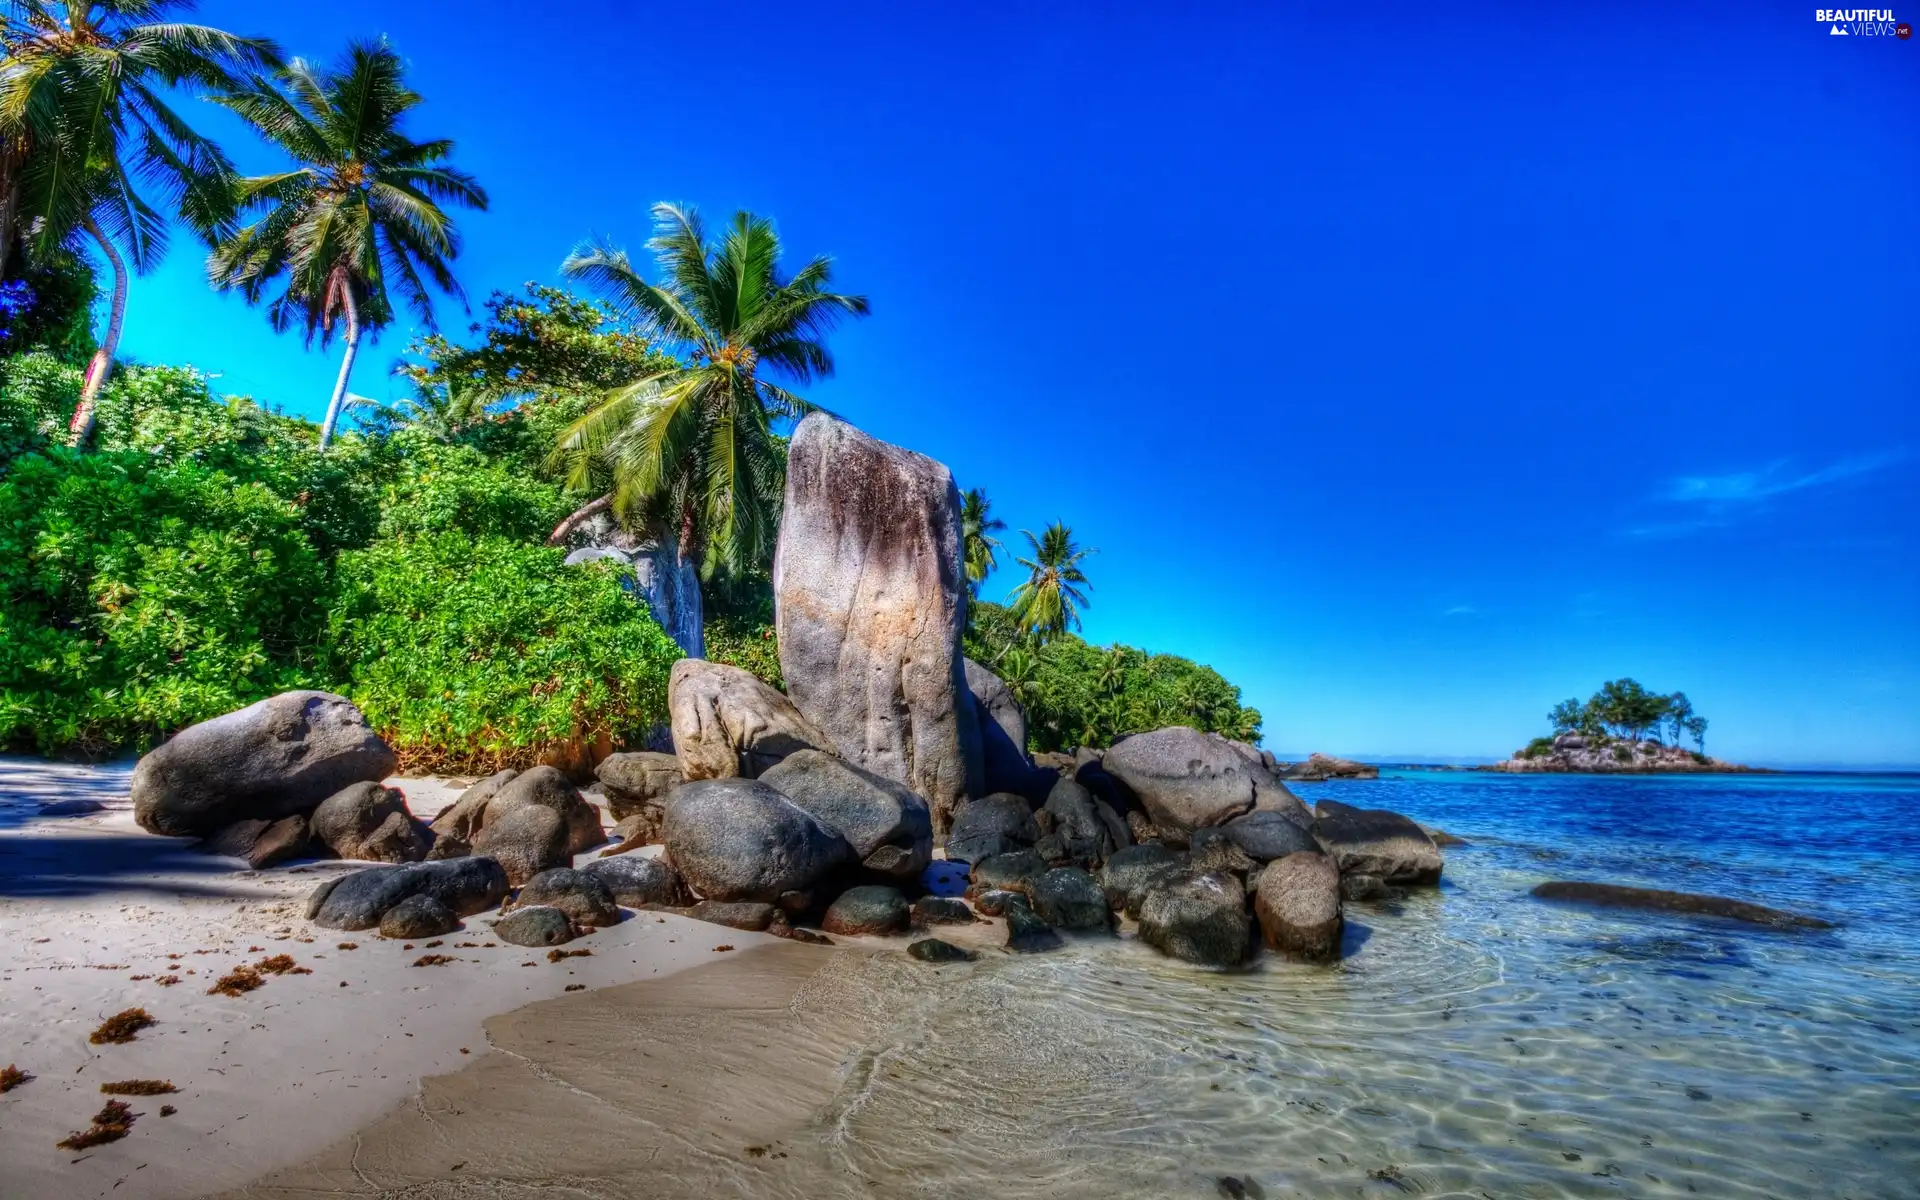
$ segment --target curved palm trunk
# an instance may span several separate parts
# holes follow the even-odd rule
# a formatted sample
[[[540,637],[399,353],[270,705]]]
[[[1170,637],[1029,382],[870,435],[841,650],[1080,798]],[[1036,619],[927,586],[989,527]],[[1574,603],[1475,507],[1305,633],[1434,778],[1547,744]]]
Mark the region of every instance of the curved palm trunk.
[[[578,509],[560,522],[548,537],[547,545],[560,545],[584,522],[596,514],[605,510],[611,505],[612,495],[608,494],[592,501]]]
[[[347,393],[350,376],[357,353],[360,334],[356,302],[352,293],[352,287],[342,288],[347,325],[346,349],[337,381],[323,421],[319,448],[324,453],[330,446]]]
[[[111,267],[114,281],[108,324],[105,335],[86,372],[81,395],[70,424],[70,442],[76,447],[85,447],[93,432],[98,398],[113,364],[123,327],[128,287],[126,267],[120,255],[92,217],[88,215],[82,226],[101,248]]]

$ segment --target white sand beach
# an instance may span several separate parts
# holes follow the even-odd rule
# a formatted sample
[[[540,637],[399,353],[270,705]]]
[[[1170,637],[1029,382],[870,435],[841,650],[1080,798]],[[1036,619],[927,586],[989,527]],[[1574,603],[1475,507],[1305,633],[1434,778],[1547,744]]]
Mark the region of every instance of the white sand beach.
[[[457,1070],[485,1051],[484,1019],[567,992],[649,980],[716,960],[716,947],[744,950],[778,940],[664,914],[642,913],[566,947],[592,954],[550,963],[545,953],[493,942],[483,915],[432,947],[384,941],[375,931],[346,934],[316,929],[304,920],[305,897],[322,880],[365,864],[301,861],[256,873],[242,861],[196,854],[186,840],[151,836],[134,825],[127,789],[131,763],[96,767],[0,757],[0,1059],[33,1077],[0,1097],[0,1195],[12,1200],[46,1197],[185,1197],[230,1189],[310,1157],[410,1099],[424,1076]],[[127,1138],[75,1153],[55,1147],[102,1108],[101,1083],[131,1079],[169,1080],[179,1093],[128,1099],[138,1116]],[[209,994],[210,985],[231,968],[283,953],[309,973],[269,975],[264,987],[237,997]],[[459,793],[458,781],[395,778],[414,814],[430,819]],[[131,1007],[147,1009],[156,1022],[127,1044],[92,1045],[88,1037],[103,1020]],[[82,815],[41,816],[43,805],[75,799],[98,802],[102,810]],[[412,966],[429,953],[452,956],[444,965]]]

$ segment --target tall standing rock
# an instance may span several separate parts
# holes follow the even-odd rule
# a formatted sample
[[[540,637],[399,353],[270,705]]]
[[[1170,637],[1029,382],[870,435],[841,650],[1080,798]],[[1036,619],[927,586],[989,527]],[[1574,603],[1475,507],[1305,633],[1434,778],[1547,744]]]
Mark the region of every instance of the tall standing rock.
[[[982,791],[981,745],[975,706],[965,678],[961,645],[966,600],[958,494],[948,468],[929,458],[879,441],[823,413],[802,420],[791,443],[782,523],[772,572],[781,665],[790,696],[803,714],[827,732],[850,763],[903,783],[928,800],[937,831],[944,833],[959,802]]]

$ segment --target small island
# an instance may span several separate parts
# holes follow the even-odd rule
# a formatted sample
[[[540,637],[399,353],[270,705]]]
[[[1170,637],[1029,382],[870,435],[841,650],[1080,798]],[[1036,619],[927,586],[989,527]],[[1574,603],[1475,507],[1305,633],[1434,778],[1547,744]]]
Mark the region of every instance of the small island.
[[[1554,733],[1534,739],[1509,759],[1480,769],[1508,773],[1749,773],[1763,770],[1714,759],[1703,751],[1708,720],[1696,712],[1684,692],[1660,695],[1630,678],[1608,681],[1584,703],[1570,697],[1547,713]],[[1692,738],[1696,747],[1687,750],[1681,743],[1683,738]],[[1671,740],[1660,740],[1664,730]]]

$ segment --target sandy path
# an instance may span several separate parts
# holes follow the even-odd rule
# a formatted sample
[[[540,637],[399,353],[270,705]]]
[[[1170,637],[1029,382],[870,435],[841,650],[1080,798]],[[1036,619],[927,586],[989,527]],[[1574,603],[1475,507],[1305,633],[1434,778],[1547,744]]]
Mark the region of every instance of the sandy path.
[[[0,1198],[197,1196],[240,1186],[273,1169],[304,1160],[409,1099],[424,1076],[453,1070],[483,1054],[485,1018],[563,994],[572,985],[597,988],[655,978],[713,960],[715,945],[749,947],[778,940],[674,917],[643,914],[573,944],[594,954],[554,964],[523,948],[459,946],[490,941],[481,917],[434,949],[456,962],[413,968],[425,945],[409,950],[369,932],[340,935],[304,922],[304,898],[321,880],[361,865],[313,861],[254,873],[241,862],[191,853],[185,841],[150,836],[132,823],[127,766],[80,767],[0,757],[0,1058],[35,1077],[0,1098]],[[169,1079],[180,1094],[131,1100],[140,1116],[126,1139],[75,1154],[54,1147],[101,1108],[100,1083],[131,1078]],[[263,988],[238,998],[206,994],[214,979],[235,966],[284,952],[313,973],[272,977]],[[130,1007],[145,1007],[158,1022],[127,1045],[92,1046],[87,1039],[102,1019]],[[397,779],[415,813],[431,816],[458,794],[456,782]],[[37,815],[46,801],[97,800],[105,811],[67,818]],[[163,1102],[179,1111],[162,1119]]]

